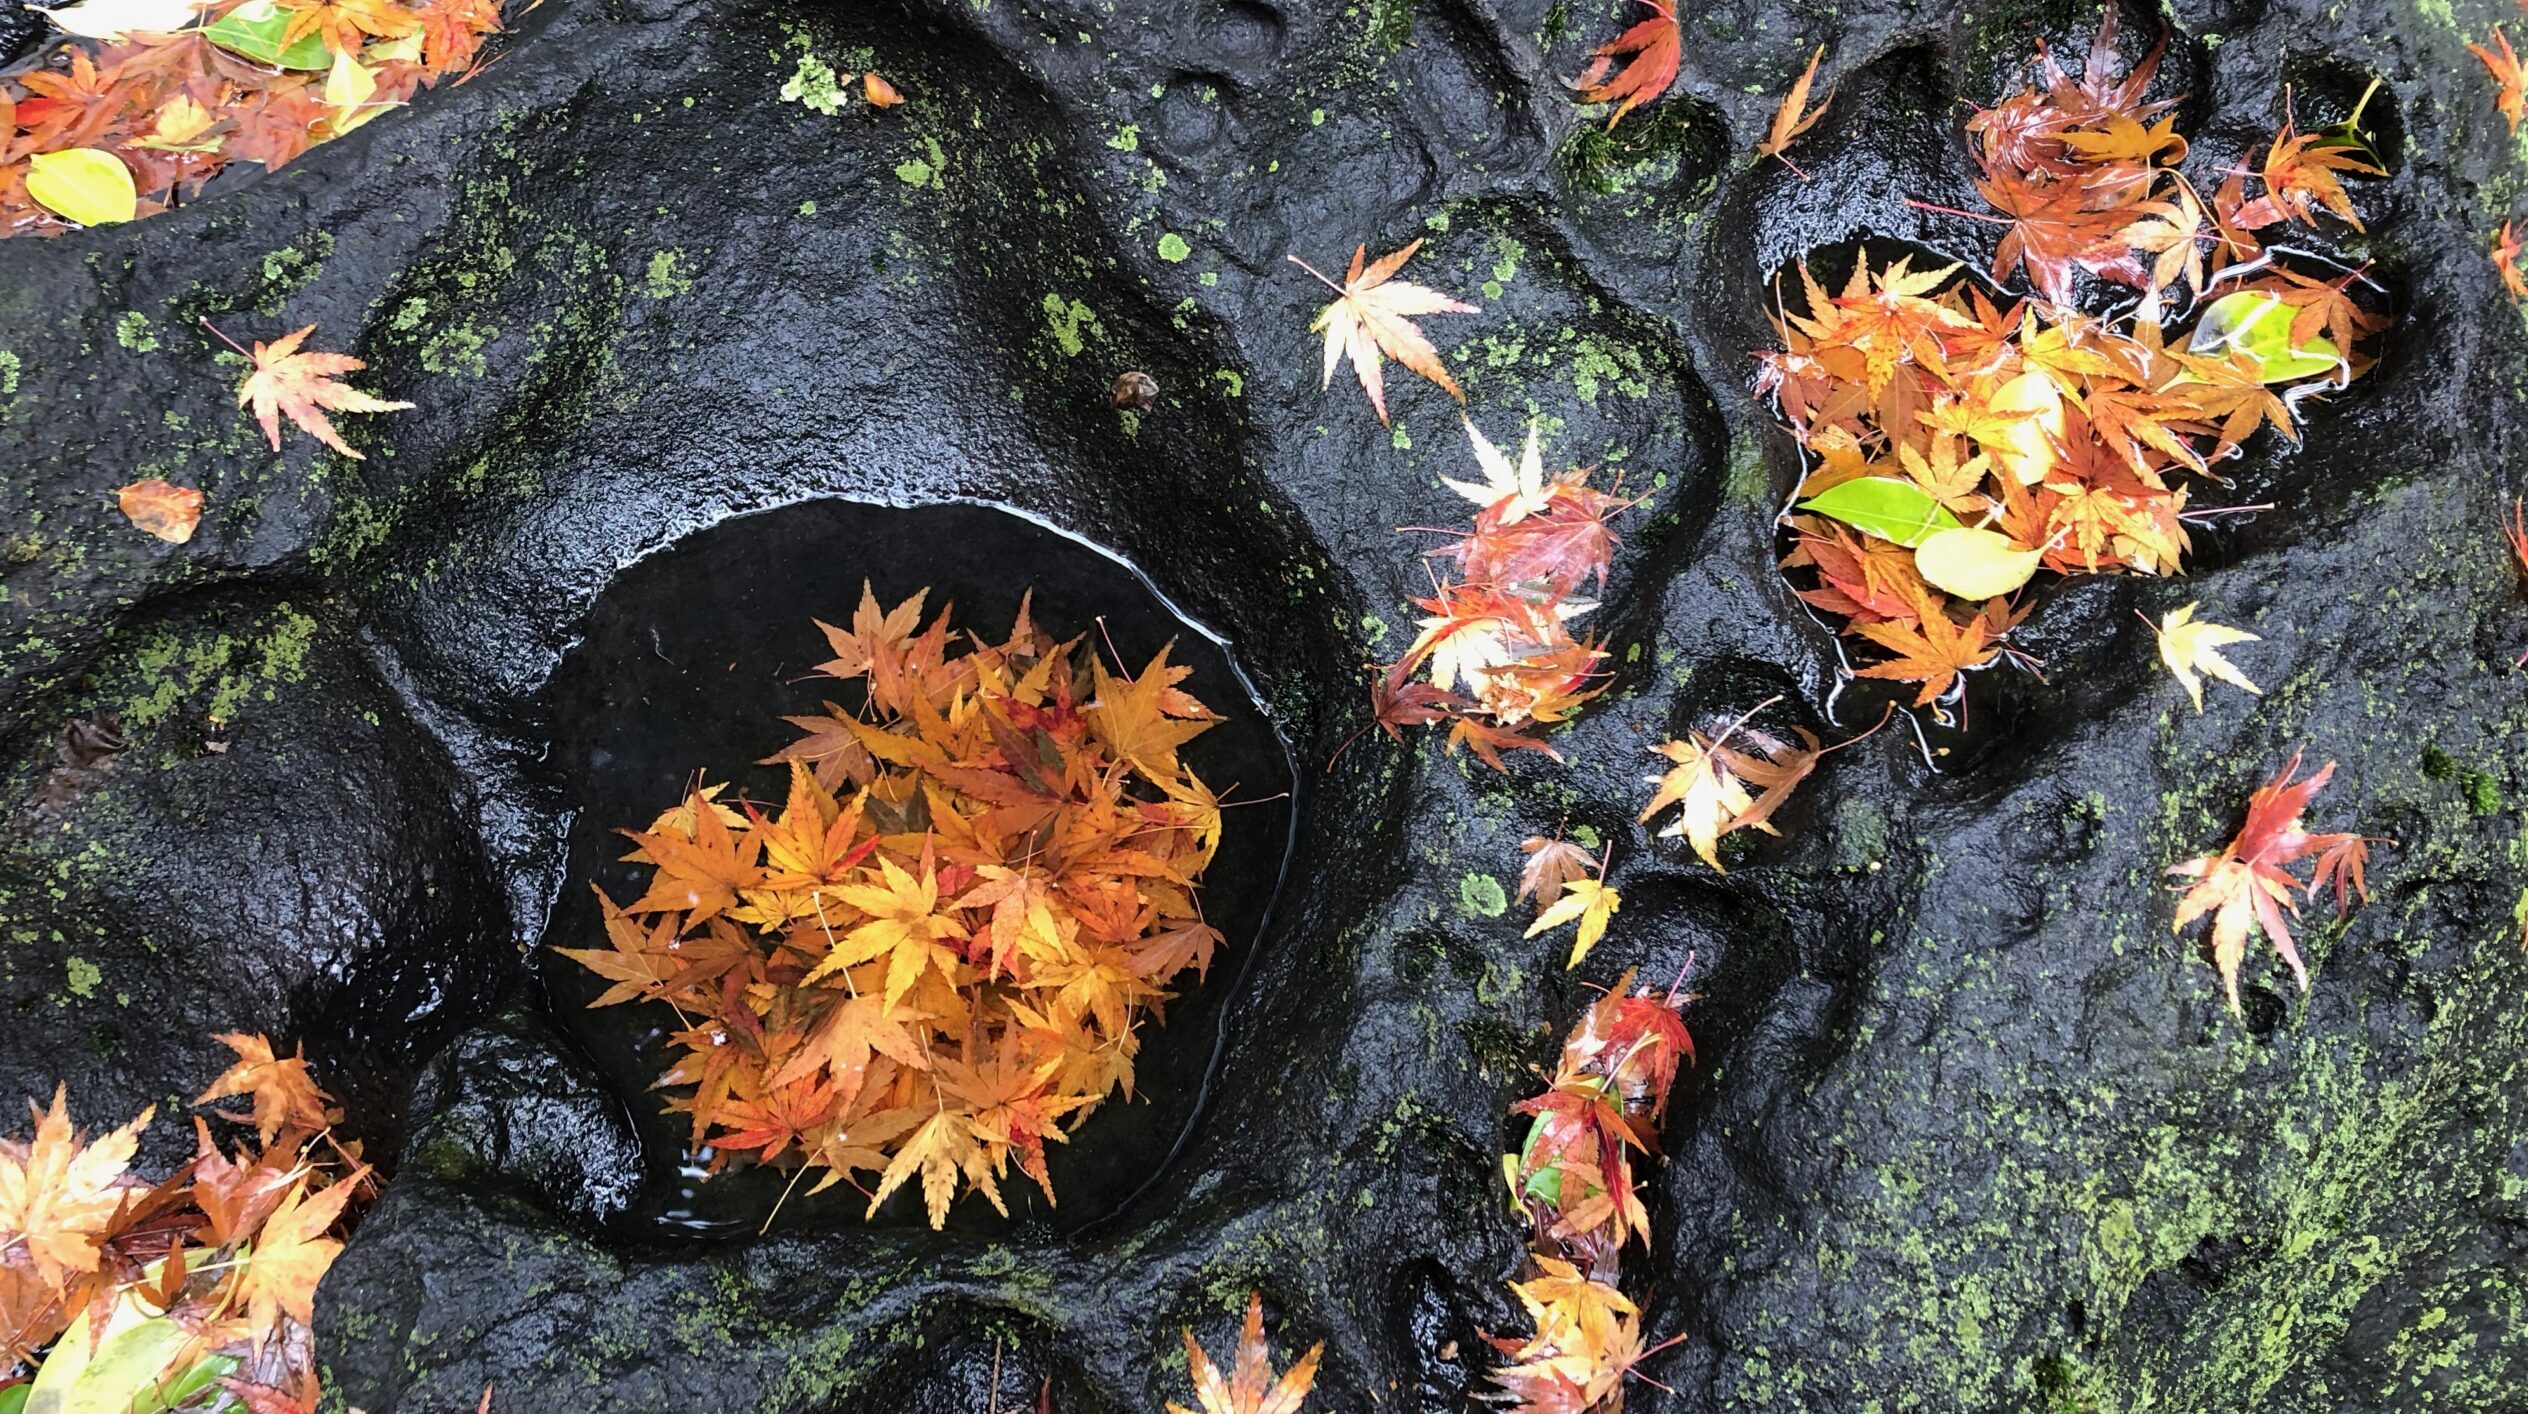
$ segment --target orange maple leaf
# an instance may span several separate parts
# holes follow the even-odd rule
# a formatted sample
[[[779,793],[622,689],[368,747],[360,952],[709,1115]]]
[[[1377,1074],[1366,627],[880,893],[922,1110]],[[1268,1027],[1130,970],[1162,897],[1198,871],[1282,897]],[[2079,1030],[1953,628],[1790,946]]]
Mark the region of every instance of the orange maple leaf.
[[[1188,1328],[1181,1331],[1200,1414],[1296,1414],[1313,1384],[1324,1348],[1321,1340],[1276,1381],[1272,1370],[1269,1346],[1264,1338],[1260,1292],[1251,1292],[1234,1360],[1234,1374],[1225,1377]],[[1172,1401],[1166,1406],[1170,1414],[1194,1414]]]
[[[2491,37],[2499,48],[2498,55],[2482,45],[2470,43],[2468,47],[2485,65],[2497,84],[2496,109],[2506,118],[2511,133],[2516,134],[2524,115],[2528,117],[2528,76],[2524,76],[2520,63],[2507,38],[2496,23],[2491,30]]]
[[[1675,80],[1681,57],[1681,27],[1673,5],[1667,0],[1640,0],[1654,13],[1592,52],[1592,65],[1571,83],[1583,103],[1618,102],[1618,106],[1607,122],[1610,129],[1634,108],[1665,93]],[[1606,77],[1619,58],[1626,61],[1611,79]]]
[[[2242,828],[2222,851],[2172,866],[2172,876],[2195,880],[2178,905],[2172,930],[2179,932],[2205,913],[2214,913],[2213,952],[2233,1014],[2240,1011],[2237,977],[2249,936],[2260,931],[2290,968],[2304,993],[2310,987],[2307,972],[2294,944],[2283,910],[2299,912],[2293,893],[2304,886],[2310,898],[2332,883],[2340,916],[2349,911],[2351,894],[2369,900],[2364,873],[2369,840],[2356,833],[2309,834],[2301,829],[2301,816],[2311,799],[2330,780],[2335,764],[2332,760],[2304,780],[2293,782],[2302,757],[2297,751],[2274,778],[2251,795]],[[2316,855],[2314,870],[2304,884],[2286,866]]]
[[[227,1033],[214,1037],[239,1055],[239,1059],[194,1100],[197,1105],[232,1096],[248,1096],[252,1102],[252,1121],[267,1147],[284,1128],[321,1131],[333,1123],[326,1093],[313,1082],[302,1049],[290,1058],[277,1058],[269,1039],[259,1034]]]
[[[1348,357],[1382,424],[1389,422],[1384,396],[1382,353],[1444,389],[1462,403],[1464,395],[1447,371],[1436,349],[1411,320],[1433,313],[1477,313],[1480,309],[1419,285],[1391,278],[1422,244],[1419,238],[1364,268],[1365,246],[1358,246],[1343,284],[1337,284],[1294,254],[1289,259],[1337,293],[1337,298],[1320,311],[1310,330],[1324,334],[1321,390],[1329,385],[1336,368]]]
[[[2512,221],[2506,218],[2497,231],[2491,254],[2506,290],[2516,299],[2528,299],[2528,278],[2524,278],[2521,266],[2522,243],[2514,231]]]
[[[334,411],[373,412],[410,409],[412,402],[381,399],[335,380],[337,375],[366,368],[365,360],[349,355],[323,352],[299,352],[300,345],[317,327],[311,324],[268,344],[258,339],[249,354],[255,368],[238,390],[238,406],[252,404],[258,422],[276,452],[281,446],[279,420],[285,413],[296,426],[347,457],[364,460],[363,455],[344,441],[326,413]],[[237,345],[204,319],[204,325],[236,349]]]
[[[1814,51],[1806,69],[1785,96],[1775,112],[1767,137],[1755,147],[1759,156],[1775,157],[1805,180],[1807,174],[1785,155],[1789,144],[1807,131],[1824,116],[1832,93],[1813,110],[1806,107],[1811,87],[1826,46],[1821,44]]]
[[[1961,627],[1936,607],[1917,622],[1902,621],[1857,625],[1854,631],[1898,655],[1895,661],[1872,664],[1857,670],[1859,676],[1923,683],[1913,705],[1928,705],[1950,689],[1962,671],[1978,668],[1992,661],[1998,650],[1991,644],[1988,626],[1980,616]]]
[[[280,1333],[280,1317],[286,1315],[304,1325],[312,1324],[315,1288],[344,1244],[328,1234],[368,1173],[365,1167],[311,1195],[304,1181],[290,1189],[257,1231],[233,1279],[236,1298],[246,1303],[251,1340],[259,1347]]]
[[[158,478],[149,478],[121,487],[117,493],[119,509],[135,526],[167,542],[183,545],[193,537],[200,519],[204,495],[198,489],[179,487]]]
[[[21,1246],[45,1280],[59,1288],[70,1273],[95,1271],[104,1239],[133,1185],[124,1175],[137,1147],[138,1135],[155,1113],[150,1107],[126,1125],[83,1144],[66,1112],[66,1087],[58,1087],[49,1112],[29,1108],[37,1123],[32,1142],[0,1141],[0,1256]]]

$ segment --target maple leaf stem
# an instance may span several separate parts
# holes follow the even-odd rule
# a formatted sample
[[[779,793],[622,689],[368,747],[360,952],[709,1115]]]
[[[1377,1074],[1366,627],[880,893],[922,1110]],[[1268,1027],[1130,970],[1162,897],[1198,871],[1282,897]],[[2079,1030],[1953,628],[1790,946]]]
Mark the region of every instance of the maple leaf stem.
[[[1297,265],[1339,295],[1344,293],[1344,286],[1332,280],[1295,254],[1289,254],[1286,258],[1292,263]]]
[[[1855,736],[1818,750],[1814,755],[1819,758],[1866,740],[1875,735],[1893,719],[1897,705],[1895,701],[1891,700],[1885,704],[1880,720],[1870,728]]]
[[[824,911],[822,903],[822,889],[812,891],[811,898],[818,915],[819,922],[829,946],[829,953],[838,945]],[[846,985],[847,993],[854,999],[858,998],[856,986],[852,981],[848,968],[840,970]],[[692,1026],[689,1020],[686,1025]]]
[[[1788,158],[1786,154],[1777,152],[1771,155],[1792,171],[1803,181],[1812,180],[1809,174],[1797,164]]]
[[[197,316],[199,323],[241,356],[252,357],[250,352],[210,322],[206,316]]]
[[[2275,503],[2257,503],[2246,505],[2227,507],[2201,508],[2180,512],[2179,519],[2192,522],[2208,521],[2219,516],[2237,514],[2251,514],[2275,509]]]
[[[2009,226],[2016,223],[2009,219],[1921,201],[1906,197],[1905,204],[1917,209],[1969,219],[1988,224]]]
[[[1682,993],[1684,983],[1696,960],[1698,950],[1690,949],[1688,954],[1666,994],[1665,1004],[1673,1007]]]
[[[758,1229],[758,1237],[764,1236],[777,1216],[781,1208],[806,1174],[810,1165],[803,1162],[793,1174]]]

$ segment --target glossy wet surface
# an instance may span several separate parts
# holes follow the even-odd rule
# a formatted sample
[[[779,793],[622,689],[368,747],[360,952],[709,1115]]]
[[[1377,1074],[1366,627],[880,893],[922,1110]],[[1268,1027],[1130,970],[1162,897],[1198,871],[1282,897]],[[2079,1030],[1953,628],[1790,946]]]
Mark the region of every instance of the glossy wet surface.
[[[781,1200],[787,1177],[755,1167],[705,1179],[682,1116],[665,1114],[651,1089],[675,1015],[661,1005],[585,1009],[604,982],[551,948],[601,946],[592,881],[621,902],[639,896],[649,871],[624,861],[620,827],[643,828],[697,778],[776,805],[786,789],[784,767],[753,765],[799,736],[780,716],[816,714],[828,700],[857,707],[858,686],[808,673],[832,653],[814,620],[848,623],[866,582],[886,607],[927,588],[929,612],[997,641],[1026,592],[1037,624],[1061,639],[1083,634],[1136,670],[1165,643],[1193,673],[1182,685],[1225,718],[1186,747],[1183,758],[1228,801],[1222,849],[1203,879],[1202,905],[1229,941],[1205,981],[1184,978],[1163,1022],[1145,1019],[1134,1096],[1111,1098],[1048,1157],[1058,1208],[1014,1168],[1003,1189],[1013,1217],[1074,1229],[1114,1214],[1169,1158],[1196,1112],[1216,1051],[1221,1021],[1256,950],[1286,856],[1292,815],[1288,752],[1223,643],[1179,616],[1130,565],[1039,522],[991,507],[948,505],[909,509],[824,500],[743,516],[697,534],[626,569],[597,601],[542,701],[554,742],[550,765],[572,819],[567,875],[536,970],[554,1022],[580,1045],[625,1098],[642,1139],[649,1181],[623,1221],[687,1235],[754,1234],[778,1203],[780,1228],[860,1223],[866,1200],[849,1185]],[[977,1197],[955,1205],[952,1224],[966,1231],[995,1232],[1006,1225]],[[924,1224],[916,1187],[889,1198],[879,1222]]]

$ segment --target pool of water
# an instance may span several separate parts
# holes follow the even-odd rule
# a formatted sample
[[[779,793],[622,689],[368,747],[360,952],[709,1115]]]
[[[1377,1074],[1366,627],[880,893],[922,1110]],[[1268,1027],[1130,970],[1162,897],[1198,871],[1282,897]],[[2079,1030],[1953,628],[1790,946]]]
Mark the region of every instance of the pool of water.
[[[1205,982],[1182,977],[1163,1021],[1145,1019],[1133,1098],[1112,1097],[1048,1155],[1058,1210],[1014,1166],[1002,1189],[1015,1221],[1045,1221],[1070,1230],[1116,1213],[1162,1168],[1199,1115],[1224,1021],[1264,932],[1291,843],[1293,760],[1226,643],[1184,618],[1133,565],[1044,523],[990,506],[953,504],[907,508],[822,500],[733,518],[626,567],[596,602],[543,696],[552,744],[547,768],[573,811],[567,874],[534,969],[553,1018],[615,1083],[642,1138],[648,1182],[623,1222],[692,1236],[753,1234],[779,1203],[778,1227],[860,1224],[866,1200],[845,1183],[816,1196],[781,1198],[787,1175],[754,1168],[706,1178],[687,1147],[684,1117],[665,1114],[653,1089],[674,1017],[663,1005],[586,1008],[603,982],[551,947],[603,945],[591,881],[619,900],[638,895],[647,869],[620,860],[629,846],[614,830],[645,826],[698,775],[778,803],[787,777],[781,768],[751,765],[797,738],[782,714],[815,714],[825,700],[856,706],[856,685],[808,674],[831,653],[815,621],[846,622],[867,581],[885,605],[928,587],[932,612],[954,606],[953,624],[997,638],[1011,627],[1021,595],[1032,590],[1035,621],[1058,637],[1085,634],[1137,669],[1165,642],[1194,671],[1183,685],[1225,719],[1186,747],[1184,759],[1231,804],[1220,852],[1204,878],[1203,908],[1227,939]],[[973,1195],[955,1205],[950,1227],[993,1232],[1006,1222]],[[925,1222],[913,1184],[877,1213],[880,1224]]]

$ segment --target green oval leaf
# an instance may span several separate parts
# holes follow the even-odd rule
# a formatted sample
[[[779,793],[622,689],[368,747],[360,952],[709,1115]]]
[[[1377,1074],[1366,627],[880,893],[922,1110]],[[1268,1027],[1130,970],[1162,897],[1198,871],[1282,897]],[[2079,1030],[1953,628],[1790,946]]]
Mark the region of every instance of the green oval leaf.
[[[2192,332],[2188,347],[2195,354],[2217,356],[2233,352],[2244,353],[2258,366],[2262,381],[2271,384],[2333,374],[2344,365],[2339,351],[2322,335],[2295,346],[2290,340],[2290,327],[2298,310],[2269,292],[2241,290],[2222,297],[2208,306]]]
[[[251,0],[206,27],[203,35],[213,43],[254,62],[278,68],[304,70],[328,69],[332,55],[320,35],[309,32],[284,47],[281,40],[296,12],[282,9],[274,0]]]
[[[92,147],[32,155],[26,184],[29,197],[60,217],[85,227],[131,221],[137,213],[137,192],[129,168],[113,153]]]
[[[1804,502],[1801,507],[1910,548],[1935,531],[1962,528],[1961,523],[1932,496],[1910,481],[1883,477],[1865,477],[1841,483]]]
[[[2043,557],[2040,550],[2021,550],[2007,536],[1989,529],[1944,529],[1926,536],[1915,550],[1916,568],[1926,582],[1952,595],[1971,600],[1988,599],[2013,592],[2029,581]]]

